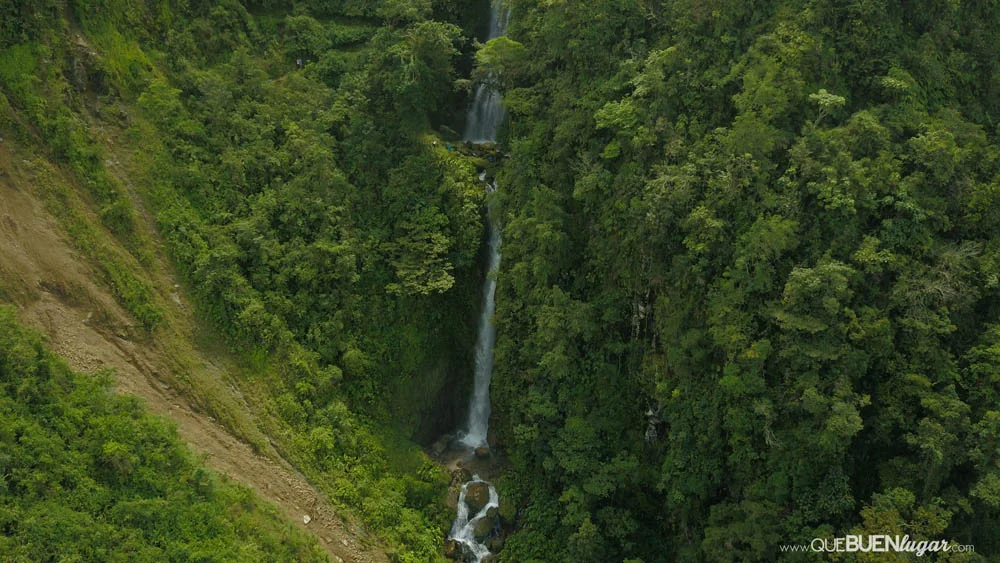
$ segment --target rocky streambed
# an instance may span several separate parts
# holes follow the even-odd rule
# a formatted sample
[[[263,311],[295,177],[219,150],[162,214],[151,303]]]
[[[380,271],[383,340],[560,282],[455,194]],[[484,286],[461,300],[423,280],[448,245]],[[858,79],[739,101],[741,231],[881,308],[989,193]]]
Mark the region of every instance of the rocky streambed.
[[[497,555],[503,548],[506,538],[514,530],[514,521],[503,516],[502,502],[492,484],[500,475],[503,464],[502,455],[485,445],[470,450],[456,436],[445,436],[433,445],[428,453],[451,474],[451,481],[446,502],[456,515],[452,526],[444,540],[444,551],[447,558],[465,563],[490,563],[498,560]]]

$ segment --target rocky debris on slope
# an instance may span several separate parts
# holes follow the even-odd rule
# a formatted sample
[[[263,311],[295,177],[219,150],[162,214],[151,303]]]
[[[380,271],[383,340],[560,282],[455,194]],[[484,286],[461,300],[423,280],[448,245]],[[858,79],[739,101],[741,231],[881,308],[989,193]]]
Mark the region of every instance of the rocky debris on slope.
[[[71,66],[69,76],[70,82],[77,91],[90,91],[99,95],[107,94],[109,84],[107,75],[103,68],[105,64],[100,54],[81,36],[77,36],[70,46],[70,62]]]
[[[457,468],[451,472],[451,486],[460,486],[472,479],[472,473],[468,469],[462,468]]]
[[[436,458],[444,455],[447,451],[454,436],[450,434],[445,434],[432,444],[429,449],[431,456]]]

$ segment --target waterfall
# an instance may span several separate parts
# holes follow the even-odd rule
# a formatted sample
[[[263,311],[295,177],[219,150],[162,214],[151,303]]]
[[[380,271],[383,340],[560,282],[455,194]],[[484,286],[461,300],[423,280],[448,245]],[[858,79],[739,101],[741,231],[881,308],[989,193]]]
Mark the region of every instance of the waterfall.
[[[495,328],[492,322],[495,306],[496,276],[500,260],[500,236],[499,229],[488,213],[489,238],[488,243],[488,273],[484,284],[482,308],[478,325],[478,333],[475,351],[474,387],[470,402],[467,429],[460,442],[474,448],[486,443],[489,417],[491,412],[489,387],[493,368],[493,349],[495,342]],[[487,186],[487,190],[495,190],[495,184]],[[485,180],[485,173],[481,178]]]
[[[487,218],[489,233],[488,252],[488,272],[484,286],[482,311],[480,316],[475,354],[475,370],[474,389],[470,402],[467,429],[461,441],[472,448],[485,444],[487,436],[490,403],[489,388],[493,365],[493,348],[495,340],[495,328],[491,321],[494,311],[494,297],[497,271],[500,259],[500,235],[499,230],[488,208]],[[486,83],[477,86],[473,104],[469,111],[464,139],[476,143],[495,141],[497,128],[504,117],[500,94]],[[502,0],[494,0],[491,10],[490,40],[504,34],[510,11],[501,5]],[[487,191],[496,190],[496,184],[487,184]]]
[[[465,123],[465,133],[462,137],[467,141],[474,143],[491,143],[496,140],[497,130],[504,115],[503,106],[500,102],[500,93],[484,82],[476,86],[476,94],[474,98]],[[504,0],[494,0],[490,7],[490,33],[486,40],[499,38],[507,29],[507,21],[510,17],[510,10],[501,5]]]
[[[475,143],[494,142],[497,128],[504,117],[504,112],[500,98],[500,94],[488,84],[482,83],[477,86],[473,105],[468,114],[464,140]]]
[[[475,354],[474,388],[470,401],[467,427],[460,440],[463,445],[470,448],[477,448],[486,444],[491,409],[489,388],[493,369],[493,351],[496,330],[492,323],[495,305],[496,276],[499,268],[501,239],[500,230],[492,215],[492,209],[487,207],[488,245],[488,272],[484,283],[482,309],[479,320]],[[476,534],[476,527],[490,526],[490,519],[497,520],[498,494],[492,485],[476,476],[461,488],[458,504],[458,511],[448,538],[466,547],[464,558],[472,563],[479,563],[490,555],[489,549]],[[495,142],[497,129],[505,114],[499,93],[485,82],[477,86],[473,103],[469,111],[463,139],[473,143]],[[510,11],[500,4],[504,0],[492,0],[489,40],[503,35]],[[488,486],[489,500],[475,515],[470,518],[466,495],[469,486],[474,483]],[[485,172],[480,177],[486,184],[487,192],[496,191],[496,182],[488,183]]]
[[[477,85],[473,103],[467,115],[467,121],[463,139],[475,143],[494,142],[497,129],[505,114],[501,101],[501,95],[485,81]],[[502,0],[494,0],[491,5],[490,16],[491,20],[488,39],[494,39],[504,34],[506,29],[510,13],[509,9],[502,6]]]
[[[488,518],[496,518],[495,514],[498,507],[498,495],[492,485],[480,479],[478,475],[473,475],[472,480],[464,484],[461,489],[458,504],[458,512],[452,526],[449,538],[467,546],[466,555],[473,557],[475,562],[479,562],[484,557],[490,553],[487,547],[478,541],[476,535],[476,528],[480,521],[487,520],[487,524],[491,529],[493,524],[488,522]],[[470,518],[468,505],[466,499],[468,488],[475,483],[483,483],[489,487],[489,500]]]

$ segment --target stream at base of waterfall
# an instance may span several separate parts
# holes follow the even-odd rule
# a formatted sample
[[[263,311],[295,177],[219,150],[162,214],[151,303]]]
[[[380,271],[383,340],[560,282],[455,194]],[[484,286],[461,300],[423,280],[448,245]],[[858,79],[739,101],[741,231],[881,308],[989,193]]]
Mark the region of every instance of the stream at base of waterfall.
[[[457,445],[465,450],[467,455],[481,458],[490,456],[487,444],[488,423],[491,411],[489,389],[493,366],[493,349],[495,341],[495,328],[492,323],[495,306],[496,275],[499,267],[501,238],[499,228],[489,208],[487,213],[488,241],[488,270],[483,289],[483,300],[476,343],[474,385],[466,428],[459,432]],[[457,514],[449,534],[446,549],[450,557],[469,563],[486,563],[494,559],[486,542],[499,532],[499,497],[493,485],[474,474],[461,487],[457,504]],[[473,103],[469,111],[463,138],[472,143],[495,142],[497,129],[504,116],[500,95],[485,82],[477,86]],[[509,13],[500,0],[494,0],[491,6],[489,40],[504,35]],[[497,190],[496,181],[489,181],[484,172],[479,178],[484,181],[486,192]]]
[[[486,542],[488,537],[497,533],[499,526],[499,497],[493,486],[474,473],[471,480],[462,485],[458,499],[457,514],[448,537],[450,543],[447,547],[452,552],[452,556],[461,560],[480,563],[489,559],[492,555]]]

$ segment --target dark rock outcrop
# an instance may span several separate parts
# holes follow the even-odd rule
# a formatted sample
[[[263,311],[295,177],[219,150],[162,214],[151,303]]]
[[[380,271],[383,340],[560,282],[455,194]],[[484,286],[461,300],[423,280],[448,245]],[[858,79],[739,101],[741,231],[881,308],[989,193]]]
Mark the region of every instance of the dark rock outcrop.
[[[476,538],[477,542],[483,543],[491,535],[498,525],[498,511],[496,507],[490,507],[483,517],[476,520],[473,525],[473,532]]]
[[[469,508],[469,512],[470,516],[477,514],[489,501],[490,497],[489,487],[487,483],[480,481],[468,483],[465,498],[465,502]]]
[[[448,539],[445,543],[445,548],[444,553],[446,557],[455,561],[470,562],[475,562],[476,558],[474,553],[468,545],[460,541]]]

